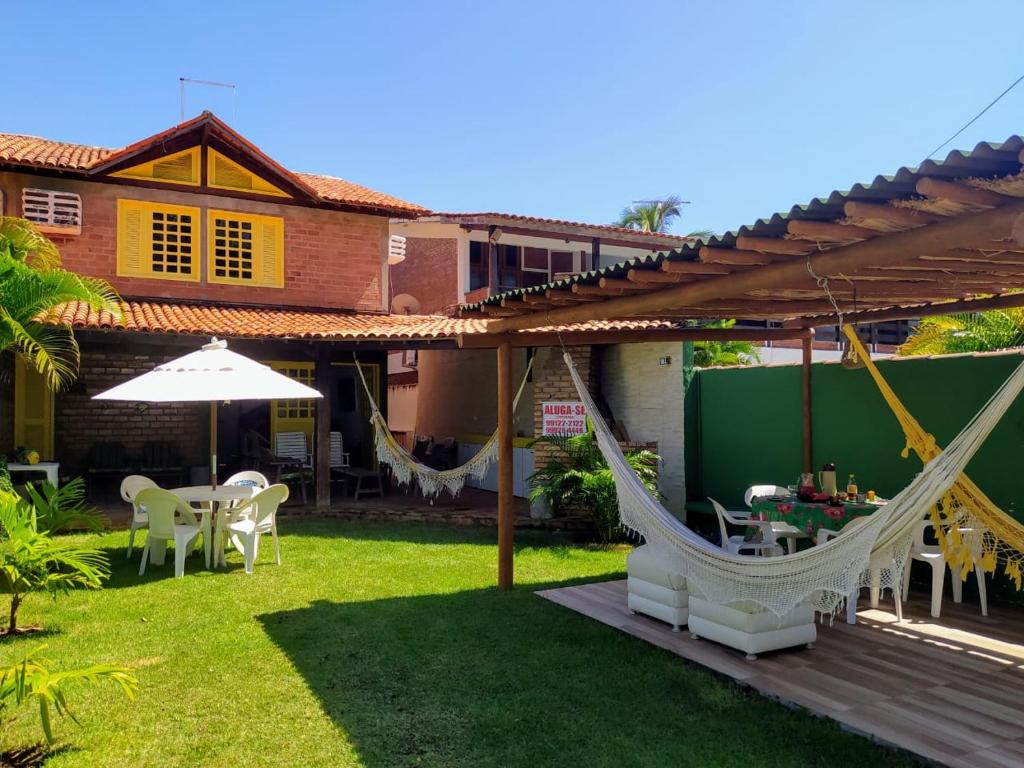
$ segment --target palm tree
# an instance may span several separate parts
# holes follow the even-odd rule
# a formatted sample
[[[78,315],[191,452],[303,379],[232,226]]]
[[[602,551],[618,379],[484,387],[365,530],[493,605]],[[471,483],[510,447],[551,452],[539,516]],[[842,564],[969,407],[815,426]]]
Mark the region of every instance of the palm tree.
[[[931,355],[986,351],[1024,346],[1024,307],[976,313],[966,313],[934,316],[922,319],[910,337],[898,349],[898,355]]]
[[[49,386],[56,389],[68,384],[77,374],[79,351],[70,326],[59,321],[55,311],[67,302],[81,301],[96,310],[106,310],[117,316],[121,313],[117,293],[105,280],[77,275],[61,268],[59,250],[26,219],[0,216],[0,352],[11,348],[47,379]]]
[[[678,195],[670,195],[663,199],[637,202],[623,209],[620,219],[616,222],[617,226],[648,232],[664,233],[668,231],[673,223],[681,216],[681,207],[686,203]]]
[[[744,341],[698,341],[693,343],[694,354],[693,359],[693,366],[704,368],[723,366],[748,365],[759,363],[761,358],[754,344]],[[732,328],[736,322],[735,318],[709,323],[702,327],[711,328]]]

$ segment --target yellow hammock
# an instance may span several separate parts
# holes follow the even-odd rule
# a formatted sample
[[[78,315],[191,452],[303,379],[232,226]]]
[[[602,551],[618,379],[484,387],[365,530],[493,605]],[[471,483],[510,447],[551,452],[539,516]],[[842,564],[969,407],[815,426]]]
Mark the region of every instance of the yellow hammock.
[[[1001,559],[1004,571],[1014,582],[1018,590],[1022,589],[1022,573],[1024,569],[1024,525],[1003,511],[964,473],[956,481],[941,502],[931,509],[931,519],[946,561],[953,567],[960,569],[961,578],[965,580],[975,566],[986,572],[994,573]],[[907,441],[901,455],[907,459],[911,448],[925,465],[941,452],[933,435],[925,431],[904,406],[873,363],[852,327],[844,324],[843,329],[857,355],[864,364],[899,422]],[[960,529],[970,529],[971,533],[963,535]]]

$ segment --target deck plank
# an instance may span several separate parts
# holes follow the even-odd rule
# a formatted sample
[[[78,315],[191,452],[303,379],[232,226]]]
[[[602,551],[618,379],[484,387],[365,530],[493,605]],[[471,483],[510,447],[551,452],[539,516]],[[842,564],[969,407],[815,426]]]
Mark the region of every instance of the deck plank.
[[[976,605],[945,603],[941,620],[930,618],[927,600],[913,597],[905,607],[905,621],[899,625],[885,603],[877,610],[862,605],[855,627],[841,622],[819,624],[816,650],[793,650],[761,655],[757,662],[746,661],[741,653],[709,641],[692,639],[687,631],[676,633],[660,621],[630,613],[626,607],[626,582],[621,580],[540,591],[540,596],[721,674],[766,696],[835,719],[845,727],[937,763],[958,768],[1000,768],[1024,764],[1024,611],[994,607],[989,617],[980,617]]]

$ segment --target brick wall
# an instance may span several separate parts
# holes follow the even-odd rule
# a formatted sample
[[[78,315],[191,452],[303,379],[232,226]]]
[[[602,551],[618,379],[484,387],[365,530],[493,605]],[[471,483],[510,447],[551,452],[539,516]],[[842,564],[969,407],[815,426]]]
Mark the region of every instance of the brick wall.
[[[401,293],[411,294],[420,301],[422,313],[444,313],[454,308],[460,302],[457,294],[458,278],[457,240],[453,239],[408,237],[406,243],[406,260],[391,268],[391,295],[395,296]]]
[[[666,508],[681,515],[685,513],[684,416],[684,398],[682,348],[681,342],[665,342],[614,345],[601,349],[601,392],[617,423],[622,425],[630,441],[655,444],[662,461],[659,467],[658,482]],[[670,358],[667,366],[658,363],[661,358]]]
[[[207,403],[146,404],[146,411],[137,410],[135,403],[90,400],[93,395],[150,370],[157,364],[182,355],[181,347],[159,352],[148,350],[134,350],[126,345],[82,343],[80,375],[69,391],[57,394],[55,401],[55,451],[62,464],[62,474],[83,474],[88,467],[89,450],[96,442],[121,442],[136,462],[146,441],[166,441],[176,445],[186,466],[208,464],[209,422],[209,407]]]
[[[560,349],[546,348],[538,351],[534,363],[533,378],[534,382],[533,397],[534,435],[539,437],[542,433],[542,403],[549,401],[574,401],[579,399],[577,392],[562,358]],[[599,368],[598,359],[594,354],[594,348],[589,346],[567,348],[577,369],[588,385],[591,395],[597,392]],[[556,450],[553,446],[539,443],[534,446],[534,467],[541,468],[546,465]]]
[[[0,172],[0,182],[6,215],[21,215],[21,196],[24,186],[80,193],[83,203],[83,227],[80,236],[54,237],[68,269],[110,280],[123,295],[248,303],[381,310],[381,271],[388,238],[388,217],[316,209],[202,194]],[[285,220],[285,288],[266,288],[150,279],[116,277],[116,213],[118,197],[201,207],[201,243],[205,244],[206,208],[280,216]]]

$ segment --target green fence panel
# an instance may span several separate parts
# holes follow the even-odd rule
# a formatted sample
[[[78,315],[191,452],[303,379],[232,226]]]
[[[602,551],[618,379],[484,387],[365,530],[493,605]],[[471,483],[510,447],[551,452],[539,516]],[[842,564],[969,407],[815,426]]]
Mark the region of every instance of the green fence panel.
[[[698,372],[699,420],[699,450],[687,452],[687,462],[699,462],[698,482],[691,497],[711,496],[732,504],[740,503],[744,489],[754,483],[794,484],[801,467],[801,386],[799,365],[751,368],[711,369]],[[816,469],[826,462],[836,463],[841,485],[854,472],[861,490],[875,489],[882,496],[891,496],[905,486],[922,465],[913,454],[905,460],[899,457],[905,443],[898,423],[865,369],[849,370],[832,363],[812,366],[813,461]],[[965,426],[1021,360],[1021,356],[1006,354],[880,361],[877,367],[918,421],[944,446]],[[1024,456],[1024,400],[1015,403],[969,465],[968,473],[993,500],[1019,517],[1024,507],[1024,472],[1017,467]]]

